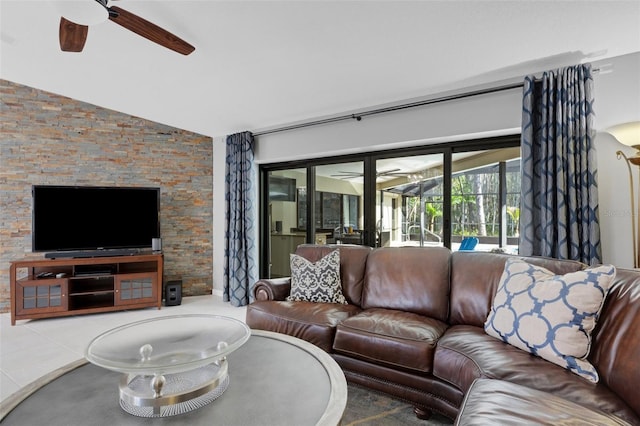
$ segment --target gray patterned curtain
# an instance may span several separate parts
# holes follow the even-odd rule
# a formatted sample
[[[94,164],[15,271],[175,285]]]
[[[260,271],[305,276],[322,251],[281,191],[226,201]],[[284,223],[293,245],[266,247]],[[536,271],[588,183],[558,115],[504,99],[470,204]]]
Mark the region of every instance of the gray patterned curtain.
[[[574,259],[591,265],[601,263],[600,232],[598,214],[597,174],[593,124],[593,81],[590,64],[585,64],[547,72],[540,79],[530,76],[525,77],[524,86],[521,144],[522,166],[522,187],[520,233],[520,254],[545,256],[562,259]]]
[[[235,306],[244,306],[251,302],[251,289],[257,278],[257,246],[255,242],[256,231],[254,227],[257,221],[256,214],[256,188],[254,168],[254,144],[253,135],[248,131],[227,136],[226,143],[226,177],[225,188],[226,208],[224,276],[224,301],[228,301]]]

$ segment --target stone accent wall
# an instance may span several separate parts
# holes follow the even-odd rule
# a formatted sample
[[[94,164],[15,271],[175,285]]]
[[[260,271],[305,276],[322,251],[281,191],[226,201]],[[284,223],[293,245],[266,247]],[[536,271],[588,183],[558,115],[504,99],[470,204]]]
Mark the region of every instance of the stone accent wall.
[[[213,240],[212,236],[213,194],[213,143],[212,138],[150,121],[0,79],[0,312],[9,312],[10,306],[9,264],[12,260],[43,257],[42,253],[31,253],[32,184],[61,185],[126,186],[161,187],[161,232],[165,262],[164,280],[183,279],[183,296],[211,294],[213,286]]]

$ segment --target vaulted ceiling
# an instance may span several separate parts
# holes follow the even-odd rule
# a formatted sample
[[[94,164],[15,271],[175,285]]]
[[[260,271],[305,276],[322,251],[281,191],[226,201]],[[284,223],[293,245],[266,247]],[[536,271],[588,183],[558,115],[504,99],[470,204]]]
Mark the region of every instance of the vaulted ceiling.
[[[148,41],[110,21],[90,26],[88,38],[82,54],[61,52],[58,42],[59,13],[50,1],[22,0],[0,0],[0,74],[1,78],[210,136],[220,136],[238,131],[264,129],[278,125],[447,91],[524,75],[528,73],[640,51],[640,1],[253,1],[123,0],[109,2],[165,28],[194,45],[197,50],[185,57]]]

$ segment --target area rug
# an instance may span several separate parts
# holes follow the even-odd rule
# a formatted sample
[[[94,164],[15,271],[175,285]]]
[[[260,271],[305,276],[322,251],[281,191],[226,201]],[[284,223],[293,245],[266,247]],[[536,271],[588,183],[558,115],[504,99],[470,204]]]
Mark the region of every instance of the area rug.
[[[364,426],[409,425],[436,426],[434,425],[453,425],[452,420],[435,413],[427,420],[420,420],[415,415],[411,404],[392,398],[382,393],[363,388],[364,387],[348,384],[348,397],[346,409],[342,421],[342,426]]]

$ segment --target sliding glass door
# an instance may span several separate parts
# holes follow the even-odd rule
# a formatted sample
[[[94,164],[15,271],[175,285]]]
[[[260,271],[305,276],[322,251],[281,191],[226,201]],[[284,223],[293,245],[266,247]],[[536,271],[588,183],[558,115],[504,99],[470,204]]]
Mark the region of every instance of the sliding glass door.
[[[454,153],[452,157],[452,185],[451,205],[452,249],[458,250],[464,238],[474,238],[475,250],[492,251],[517,252],[520,203],[520,149],[516,147],[510,148]]]
[[[266,229],[266,260],[267,271],[265,276],[274,277],[284,277],[290,275],[290,268],[289,255],[294,252],[296,247],[306,241],[307,237],[306,223],[300,221],[300,196],[305,194],[307,183],[307,172],[305,168],[297,168],[274,171],[266,173],[266,192],[265,197],[267,204],[266,220],[263,221]],[[306,217],[303,211],[302,218]]]
[[[261,267],[261,275],[274,278],[289,276],[290,270],[289,255],[294,252],[298,245],[305,243],[328,244],[364,244],[363,193],[363,161],[330,164],[311,167],[283,168],[262,173],[263,184],[263,207],[261,256],[263,260]]]
[[[443,246],[454,250],[465,249],[468,243],[476,250],[517,252],[518,240],[520,181],[519,137],[513,136],[416,148],[310,160],[261,166],[262,204],[261,277],[289,276],[289,255],[301,243],[332,244],[355,244],[376,247],[421,246]]]
[[[375,163],[376,177],[376,201],[375,205],[376,229],[376,247],[395,246],[424,246],[429,245],[444,246],[443,205],[443,174],[444,154],[440,152],[432,154],[376,159]]]
[[[315,220],[315,229],[316,241],[321,241],[330,244],[355,244],[360,245],[364,244],[364,224],[363,211],[364,189],[364,165],[362,161],[331,164],[315,166],[315,195],[316,199]]]

